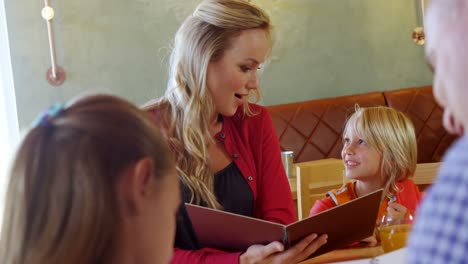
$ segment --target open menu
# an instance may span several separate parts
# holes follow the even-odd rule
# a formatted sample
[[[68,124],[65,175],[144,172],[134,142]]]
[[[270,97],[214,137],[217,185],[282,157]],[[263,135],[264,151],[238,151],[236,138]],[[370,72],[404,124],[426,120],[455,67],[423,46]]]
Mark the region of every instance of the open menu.
[[[292,246],[311,233],[328,234],[328,242],[309,257],[316,256],[343,247],[372,235],[374,230],[383,190],[380,189],[369,194],[288,225],[284,225],[259,219],[186,203],[185,206],[201,246],[233,252],[244,251],[250,246],[256,244],[267,244],[274,241],[279,241],[283,243],[286,249]]]

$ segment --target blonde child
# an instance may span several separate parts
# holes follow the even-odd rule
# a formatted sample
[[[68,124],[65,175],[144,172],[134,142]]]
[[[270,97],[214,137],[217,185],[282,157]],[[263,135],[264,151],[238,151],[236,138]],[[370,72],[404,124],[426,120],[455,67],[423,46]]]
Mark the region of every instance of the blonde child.
[[[347,121],[343,134],[343,141],[342,158],[345,168],[345,175],[350,181],[338,190],[329,191],[324,199],[318,200],[311,209],[310,214],[315,214],[367,194],[380,188],[384,188],[385,197],[380,207],[377,220],[378,224],[385,213],[394,219],[403,218],[408,210],[414,211],[419,203],[421,195],[417,187],[411,179],[415,171],[417,160],[417,146],[414,128],[411,121],[401,112],[388,107],[377,107],[361,108],[357,106],[355,111]]]
[[[112,96],[96,95],[77,100],[67,107],[55,105],[41,115],[34,126],[28,131],[17,152],[11,171],[0,244],[0,258],[3,263],[154,263],[168,263],[171,257],[175,228],[175,215],[180,199],[173,157],[164,139],[142,111],[124,100]]]

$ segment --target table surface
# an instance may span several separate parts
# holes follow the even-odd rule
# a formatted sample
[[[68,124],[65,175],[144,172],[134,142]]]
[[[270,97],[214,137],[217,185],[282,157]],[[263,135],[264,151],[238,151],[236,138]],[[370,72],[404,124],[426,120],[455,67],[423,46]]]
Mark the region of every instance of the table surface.
[[[335,250],[319,256],[300,262],[300,264],[314,264],[335,262],[352,260],[368,258],[372,258],[384,254],[383,250],[381,246],[374,247],[369,247],[355,248],[343,249]]]

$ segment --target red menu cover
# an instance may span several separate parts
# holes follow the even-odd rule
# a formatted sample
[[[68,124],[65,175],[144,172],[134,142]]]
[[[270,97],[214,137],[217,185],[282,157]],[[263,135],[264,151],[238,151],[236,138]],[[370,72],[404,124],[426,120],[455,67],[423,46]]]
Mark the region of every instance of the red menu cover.
[[[233,252],[244,251],[253,244],[267,244],[274,241],[279,241],[283,243],[286,249],[292,246],[311,233],[328,234],[328,242],[309,257],[316,256],[348,245],[353,242],[369,237],[373,234],[378,211],[384,190],[380,189],[364,196],[288,225],[284,225],[259,219],[186,203],[185,206],[201,246]]]

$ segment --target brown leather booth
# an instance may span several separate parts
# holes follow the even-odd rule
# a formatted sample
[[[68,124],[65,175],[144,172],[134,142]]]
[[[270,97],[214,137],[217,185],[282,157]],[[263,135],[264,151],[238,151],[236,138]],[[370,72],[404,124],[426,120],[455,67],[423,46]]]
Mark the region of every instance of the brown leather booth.
[[[275,129],[280,141],[282,150],[294,150],[294,162],[301,162],[329,158],[341,158],[341,135],[347,118],[354,110],[356,104],[362,107],[377,106],[389,106],[405,113],[412,121],[415,127],[418,144],[418,163],[438,162],[456,137],[447,133],[444,129],[442,123],[443,109],[435,102],[431,86],[425,86],[391,91],[377,92],[332,98],[305,101],[279,105],[266,106],[272,117]]]

